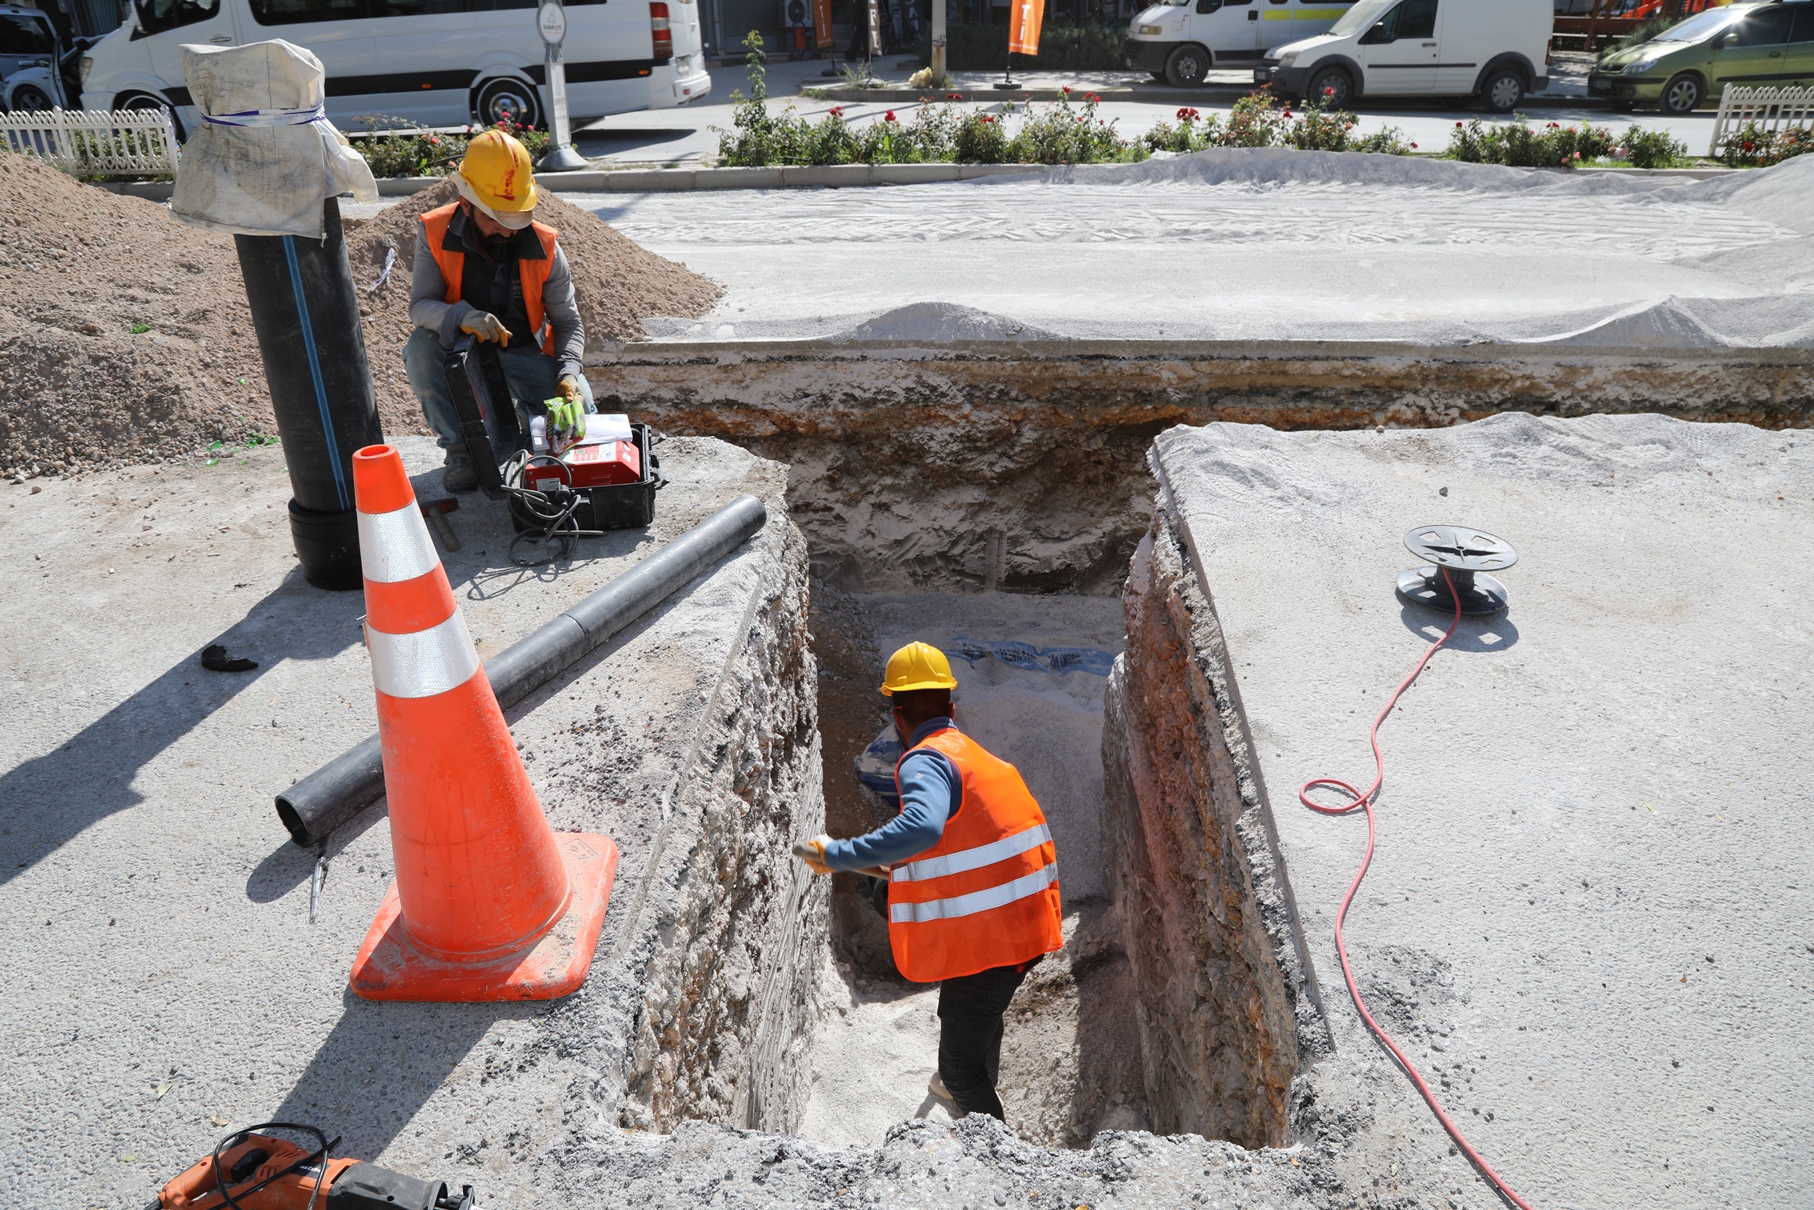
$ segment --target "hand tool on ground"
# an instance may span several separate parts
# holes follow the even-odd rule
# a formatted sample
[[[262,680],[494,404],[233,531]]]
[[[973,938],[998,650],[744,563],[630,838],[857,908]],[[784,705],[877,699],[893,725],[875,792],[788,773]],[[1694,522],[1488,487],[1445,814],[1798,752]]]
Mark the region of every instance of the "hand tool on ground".
[[[450,497],[433,500],[418,500],[418,505],[430,528],[434,530],[448,551],[457,551],[461,550],[461,542],[444,515],[460,509],[458,499]]]
[[[328,1140],[320,1129],[303,1124],[267,1122],[230,1134],[208,1155],[166,1184],[146,1210],[479,1210],[471,1185],[454,1196],[443,1182],[423,1180],[350,1158],[327,1158],[339,1139]],[[313,1150],[284,1138],[256,1132],[278,1130],[311,1135],[319,1145]]]

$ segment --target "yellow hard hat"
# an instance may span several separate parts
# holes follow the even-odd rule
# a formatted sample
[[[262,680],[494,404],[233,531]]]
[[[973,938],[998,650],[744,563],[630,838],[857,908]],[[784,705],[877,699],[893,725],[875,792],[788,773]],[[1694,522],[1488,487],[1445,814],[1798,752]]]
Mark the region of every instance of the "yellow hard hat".
[[[477,204],[493,218],[509,227],[518,228],[528,225],[538,199],[529,152],[519,140],[499,130],[488,130],[471,140],[460,164],[456,183],[462,196]]]
[[[881,692],[891,696],[894,692],[928,689],[952,689],[958,685],[945,654],[937,648],[923,642],[915,641],[897,650],[889,659]]]

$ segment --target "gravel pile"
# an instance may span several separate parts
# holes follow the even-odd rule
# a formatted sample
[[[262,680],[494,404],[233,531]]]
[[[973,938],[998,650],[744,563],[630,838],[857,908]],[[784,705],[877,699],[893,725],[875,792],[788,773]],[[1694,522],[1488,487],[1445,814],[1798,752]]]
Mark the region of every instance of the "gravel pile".
[[[27,155],[0,154],[0,403],[0,477],[12,479],[169,459],[202,451],[216,440],[230,446],[277,432],[232,238],[178,224],[162,204],[89,187]],[[590,342],[635,340],[644,334],[639,317],[704,315],[722,292],[716,284],[629,241],[594,216],[549,196],[538,215],[558,229],[574,270]],[[415,215],[454,197],[450,185],[420,194],[366,223],[348,224],[348,250],[362,294],[366,341],[386,434],[427,432],[402,370],[400,350],[410,331],[407,310]],[[398,262],[384,285],[373,291],[389,246],[398,247]]]

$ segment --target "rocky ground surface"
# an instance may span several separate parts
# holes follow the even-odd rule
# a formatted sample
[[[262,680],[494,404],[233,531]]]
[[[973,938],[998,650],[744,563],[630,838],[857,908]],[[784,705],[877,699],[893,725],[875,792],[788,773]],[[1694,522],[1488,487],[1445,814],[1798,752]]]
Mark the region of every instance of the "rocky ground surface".
[[[0,803],[0,943],[11,957],[0,1009],[11,1093],[0,1110],[9,1156],[0,1170],[0,1200],[19,1205],[138,1206],[235,1126],[272,1119],[320,1123],[351,1155],[485,1189],[487,1206],[547,1205],[529,1162],[570,1142],[581,1126],[667,1128],[687,1117],[788,1130],[803,1108],[825,925],[822,891],[787,850],[822,828],[803,542],[784,516],[781,469],[719,442],[680,439],[663,446],[664,488],[652,527],[585,541],[574,559],[531,571],[504,558],[510,532],[501,507],[471,495],[450,519],[463,544],[443,559],[481,656],[493,655],[744,491],[768,500],[770,525],[711,572],[510,713],[515,737],[553,827],[610,834],[623,854],[595,963],[582,991],[556,1004],[380,1004],[352,997],[346,974],[390,878],[389,828],[379,803],[332,835],[320,897],[310,895],[317,855],[291,844],[273,812],[272,795],[372,732],[375,700],[360,636],[361,593],[327,594],[304,585],[290,548],[280,450],[259,450],[213,465],[149,467],[0,488],[0,541],[16,552],[0,596]],[[402,441],[420,496],[440,495],[432,441]],[[241,674],[204,671],[197,655],[214,642],[258,665]]]

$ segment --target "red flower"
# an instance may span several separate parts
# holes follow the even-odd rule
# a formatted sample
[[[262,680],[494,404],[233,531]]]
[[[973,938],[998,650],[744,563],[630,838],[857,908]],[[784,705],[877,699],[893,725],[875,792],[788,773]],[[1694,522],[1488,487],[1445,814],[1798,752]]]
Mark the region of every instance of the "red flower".
[[[1324,98],[1333,98],[1336,94],[1336,90],[1331,86],[1326,86],[1323,92]]]
[[[840,105],[832,107],[828,112],[831,116],[842,117],[844,111],[844,107]]]
[[[1086,101],[1092,103],[1099,103],[1101,100],[1100,94],[1090,93],[1086,95]]]
[[[885,112],[884,119],[885,122],[894,123],[898,120],[894,111],[890,110]]]
[[[1418,144],[1413,141],[1410,145],[1411,150],[1415,150],[1418,148]]]
[[[1462,121],[1457,121],[1455,124],[1456,128],[1459,129],[1463,128],[1464,124]]]
[[[1068,97],[1072,90],[1070,86],[1062,86],[1061,90],[1064,95]]]
[[[946,94],[946,99],[952,101],[962,101],[963,97],[962,94],[955,92]]]

